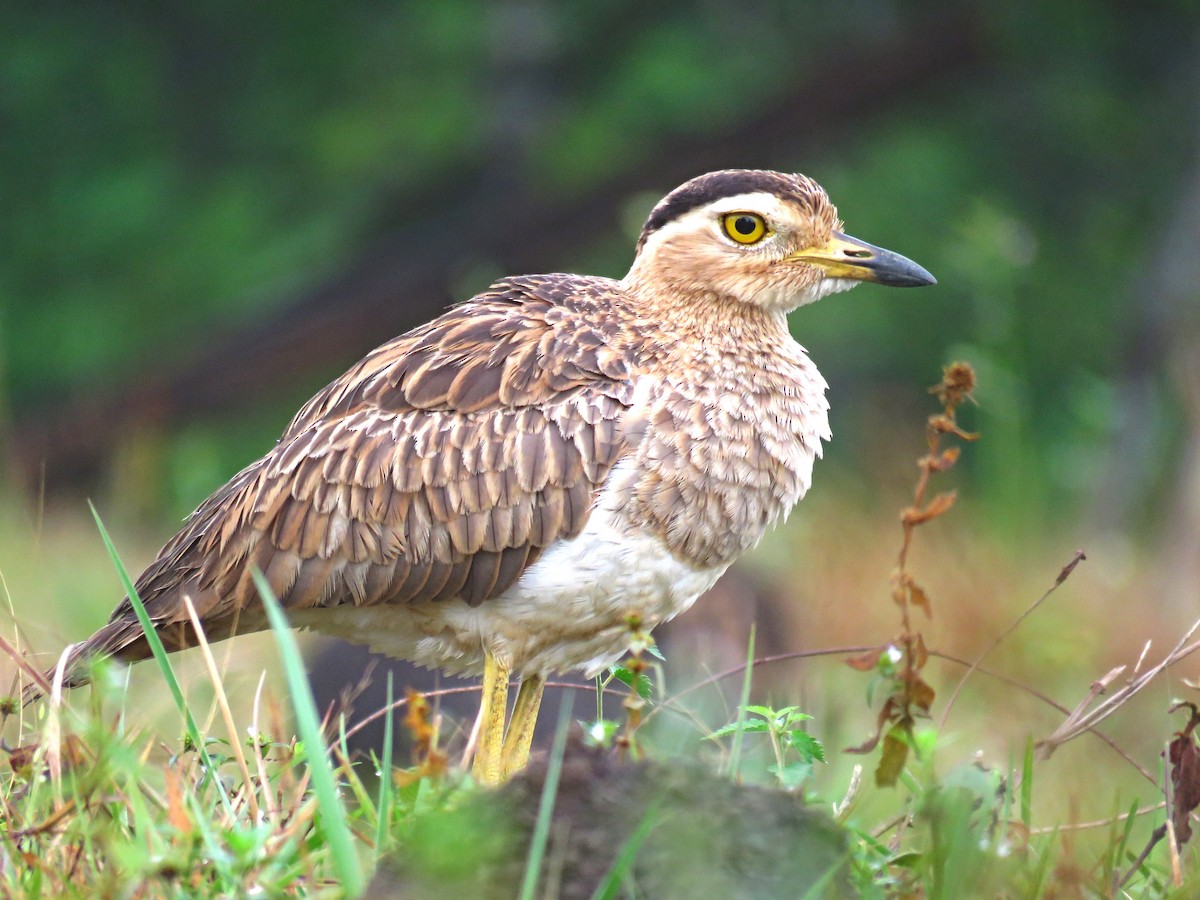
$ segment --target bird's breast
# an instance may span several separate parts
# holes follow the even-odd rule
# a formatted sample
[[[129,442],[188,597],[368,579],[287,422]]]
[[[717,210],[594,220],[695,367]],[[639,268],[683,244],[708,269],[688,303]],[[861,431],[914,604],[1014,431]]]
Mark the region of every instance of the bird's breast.
[[[646,400],[632,415],[640,417],[640,442],[632,465],[618,467],[611,478],[616,498],[633,524],[660,537],[676,556],[698,566],[726,565],[756,543],[773,521],[786,516],[810,487],[813,465],[829,435],[825,381],[797,344],[792,343],[784,352],[737,354],[712,351],[698,357],[691,367],[663,376],[641,392]]]

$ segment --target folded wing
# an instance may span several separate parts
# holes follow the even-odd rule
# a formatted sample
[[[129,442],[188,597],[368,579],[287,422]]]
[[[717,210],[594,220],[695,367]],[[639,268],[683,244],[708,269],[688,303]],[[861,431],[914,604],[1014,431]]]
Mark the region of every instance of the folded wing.
[[[511,279],[375,350],[305,404],[271,452],[241,472],[201,505],[136,582],[137,591],[169,650],[193,643],[183,598],[190,595],[210,639],[265,627],[251,571],[258,568],[286,608],[437,602],[455,597],[475,606],[500,595],[551,543],[580,533],[607,474],[630,447],[621,422],[633,396],[631,361],[609,310],[625,299],[611,280],[555,275]],[[127,598],[104,628],[74,649],[74,660],[99,652],[136,660],[149,655],[146,641]]]

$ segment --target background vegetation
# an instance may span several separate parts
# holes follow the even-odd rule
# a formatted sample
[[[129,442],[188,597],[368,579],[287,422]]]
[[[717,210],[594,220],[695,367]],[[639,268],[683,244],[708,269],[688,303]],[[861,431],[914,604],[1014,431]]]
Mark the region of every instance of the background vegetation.
[[[1072,709],[1113,666],[1158,662],[1197,617],[1200,576],[1200,17],[1189,1],[1022,3],[977,10],[941,3],[631,2],[197,3],[25,6],[8,12],[0,43],[0,573],[15,622],[40,667],[103,620],[122,590],[85,506],[93,498],[131,569],[147,561],[185,513],[273,441],[300,402],[367,350],[507,272],[565,270],[622,275],[643,216],[657,197],[692,174],[727,165],[802,170],[826,185],[853,234],[913,256],[940,278],[937,288],[901,295],[867,286],[795,314],[792,326],[830,381],[834,435],[808,500],[744,567],[776,653],[882,645],[898,630],[889,581],[901,540],[894,515],[909,501],[931,384],[945,362],[962,357],[978,370],[977,406],[959,411],[965,426],[984,435],[945,482],[961,492],[958,508],[921,532],[908,564],[933,599],[934,620],[916,619],[930,647],[972,661],[1085,549],[1089,560],[988,658],[987,665]],[[1028,826],[1052,831],[1162,801],[1160,753],[1180,722],[1165,715],[1173,696],[1191,697],[1195,663],[1182,662],[1103,726],[1149,777],[1086,736],[1042,761]],[[941,707],[963,670],[933,658],[924,675],[937,691],[938,751],[919,777],[935,781],[973,760],[996,770],[1020,769],[1027,741],[1052,735],[1065,715],[1008,684],[974,675],[944,722]],[[802,707],[828,753],[810,788],[827,799],[841,797],[857,759],[840,752],[870,735],[883,694],[865,698],[870,677],[831,658],[756,667],[755,700]],[[236,716],[249,716],[259,672],[275,655],[269,638],[218,646]],[[731,626],[699,619],[726,652],[688,670],[689,652],[668,653],[667,689],[742,658],[750,616],[734,601]],[[180,731],[169,695],[148,665],[132,675],[139,729]],[[1084,833],[1055,851],[1092,877],[1100,855]],[[863,822],[896,812],[902,790],[862,796]],[[214,694],[200,660],[184,660],[199,707]],[[1131,856],[1164,818],[1161,811],[1140,817]],[[711,698],[710,729],[734,718]]]

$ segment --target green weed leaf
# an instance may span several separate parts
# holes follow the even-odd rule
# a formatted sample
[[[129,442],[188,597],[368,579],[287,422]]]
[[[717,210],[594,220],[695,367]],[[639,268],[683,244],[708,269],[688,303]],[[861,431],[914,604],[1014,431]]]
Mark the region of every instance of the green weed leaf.
[[[636,673],[625,666],[614,666],[611,670],[613,677],[634,689],[638,696],[644,700],[650,699],[652,692],[652,683],[649,677],[643,672]]]

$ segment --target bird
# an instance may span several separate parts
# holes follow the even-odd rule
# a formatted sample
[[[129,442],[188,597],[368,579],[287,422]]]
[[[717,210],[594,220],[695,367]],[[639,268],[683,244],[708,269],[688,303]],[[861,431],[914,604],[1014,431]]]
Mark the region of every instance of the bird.
[[[483,677],[472,773],[481,783],[497,785],[525,766],[547,676],[576,669],[592,676],[618,661],[632,644],[631,622],[647,632],[684,611],[804,496],[829,433],[827,383],[788,329],[791,311],[866,281],[900,288],[935,284],[932,274],[904,256],[848,236],[824,188],[806,175],[728,168],[695,177],[669,193],[650,211],[623,279],[557,273],[507,277],[428,322],[379,346],[317,393],[297,413],[273,447],[202,502],[135,581],[135,590],[168,652],[196,644],[184,598],[190,599],[209,641],[269,627],[253,574],[260,572],[294,626],[366,644],[379,652],[452,674]],[[65,685],[83,683],[92,657],[144,660],[151,652],[128,596],[99,630],[68,650]],[[506,714],[511,679],[520,681],[511,715]]]

